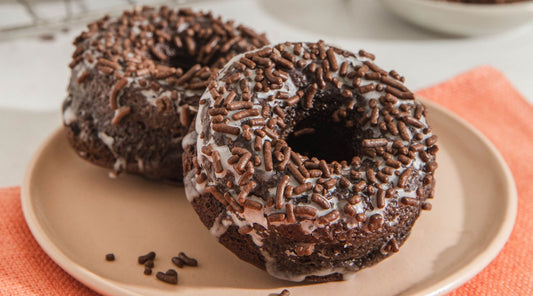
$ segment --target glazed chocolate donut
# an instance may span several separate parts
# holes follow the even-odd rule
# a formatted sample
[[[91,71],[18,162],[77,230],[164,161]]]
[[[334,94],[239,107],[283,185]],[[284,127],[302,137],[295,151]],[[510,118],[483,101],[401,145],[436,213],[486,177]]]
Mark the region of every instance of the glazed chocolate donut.
[[[269,44],[265,37],[244,26],[235,26],[232,21],[225,22],[209,13],[195,12],[189,9],[173,10],[163,6],[157,10],[149,6],[124,12],[119,18],[105,17],[87,26],[88,30],[76,38],[74,43],[76,47],[71,65],[72,71],[67,98],[63,104],[63,118],[69,140],[79,155],[95,164],[113,169],[115,173],[123,171],[140,174],[150,178],[178,181],[182,179],[181,142],[197,109],[199,98],[205,89],[207,80],[213,71],[220,69],[233,55]]]
[[[377,263],[398,250],[408,236],[421,210],[430,210],[431,204],[425,200],[433,197],[437,137],[433,135],[425,117],[426,109],[403,84],[404,79],[394,71],[387,72],[374,63],[374,55],[362,50],[356,54],[320,43],[286,43],[264,48],[234,57],[210,83],[201,100],[194,127],[184,140],[184,170],[187,196],[203,223],[222,244],[242,259],[265,270],[274,277],[292,281],[325,281],[340,280],[361,269]]]

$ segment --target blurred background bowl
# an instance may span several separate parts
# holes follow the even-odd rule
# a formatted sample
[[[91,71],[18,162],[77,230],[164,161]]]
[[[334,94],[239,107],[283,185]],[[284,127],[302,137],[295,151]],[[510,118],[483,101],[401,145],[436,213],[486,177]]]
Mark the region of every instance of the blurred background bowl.
[[[533,1],[528,1],[506,4],[471,4],[430,0],[378,0],[393,13],[411,23],[424,28],[442,33],[459,36],[478,36],[496,34],[511,30],[527,24],[533,21]]]

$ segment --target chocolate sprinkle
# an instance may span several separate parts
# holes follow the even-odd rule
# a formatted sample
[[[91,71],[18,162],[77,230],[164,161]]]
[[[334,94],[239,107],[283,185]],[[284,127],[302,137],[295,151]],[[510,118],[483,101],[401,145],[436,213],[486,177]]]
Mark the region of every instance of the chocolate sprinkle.
[[[324,224],[330,223],[336,220],[340,217],[340,215],[339,211],[335,210],[332,211],[325,215],[320,217],[319,222],[319,223]]]
[[[418,200],[414,198],[407,197],[403,197],[400,199],[400,203],[404,205],[411,206],[416,206],[418,204]]]
[[[171,261],[178,267],[181,268],[183,268],[185,265],[184,261],[181,258],[177,257],[172,257]]]
[[[143,264],[148,261],[151,260],[152,262],[155,258],[156,257],[156,253],[152,251],[144,255],[139,256],[138,258],[138,262],[139,264]]]
[[[277,209],[281,209],[284,203],[284,192],[285,188],[289,182],[290,178],[288,175],[284,175],[279,183],[277,187],[275,200],[275,204]]]
[[[383,223],[383,217],[379,214],[375,214],[371,216],[368,223],[368,228],[370,231],[374,231],[380,228],[382,228],[381,227]]]
[[[105,260],[108,261],[114,261],[115,259],[115,255],[112,253],[107,254],[105,256]]]
[[[316,193],[313,193],[311,199],[314,202],[318,204],[324,209],[328,209],[331,207],[329,201],[321,195]]]
[[[296,206],[294,209],[294,213],[296,217],[306,219],[312,219],[316,217],[317,213],[318,212],[316,208],[308,206]]]
[[[174,258],[176,258],[180,260],[184,265],[193,267],[197,267],[198,265],[198,264],[197,260],[191,257],[187,256],[184,252],[180,252],[178,256],[172,258],[172,262],[174,262]]]
[[[366,139],[362,141],[362,146],[365,147],[374,147],[385,146],[388,142],[389,141],[385,138],[380,138],[376,139]]]
[[[145,262],[144,265],[145,267],[149,268],[153,268],[154,266],[154,262],[153,260],[149,260]]]
[[[124,79],[119,80],[113,87],[111,91],[110,98],[110,106],[112,110],[116,110],[118,108],[118,104],[117,99],[119,91],[127,84],[127,79],[123,78]]]
[[[112,120],[112,124],[115,125],[119,124],[121,120],[129,114],[130,114],[131,110],[132,109],[128,106],[123,106],[125,107],[122,107],[117,110],[116,111],[114,116]]]
[[[227,124],[213,124],[212,126],[213,130],[218,132],[225,133],[233,135],[239,135],[240,133],[240,128],[226,125]]]
[[[270,214],[267,218],[269,223],[275,223],[284,222],[285,218],[285,214],[283,213],[278,213],[276,214]]]
[[[410,176],[411,176],[412,170],[413,169],[409,168],[405,170],[404,170],[400,176],[398,180],[398,184],[396,185],[400,188],[404,188],[405,187]]]
[[[177,272],[173,269],[168,269],[166,273],[161,272],[157,272],[156,277],[159,280],[169,284],[177,285],[178,281],[178,276]]]

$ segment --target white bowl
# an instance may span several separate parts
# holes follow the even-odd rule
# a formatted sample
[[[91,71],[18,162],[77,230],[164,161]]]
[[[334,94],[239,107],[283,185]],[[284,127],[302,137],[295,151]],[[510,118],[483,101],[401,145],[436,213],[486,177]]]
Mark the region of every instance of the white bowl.
[[[521,26],[533,21],[533,0],[509,4],[470,4],[429,0],[380,0],[382,4],[395,14],[401,17],[411,23],[431,30],[453,35],[466,36],[476,36],[494,34],[510,30]]]

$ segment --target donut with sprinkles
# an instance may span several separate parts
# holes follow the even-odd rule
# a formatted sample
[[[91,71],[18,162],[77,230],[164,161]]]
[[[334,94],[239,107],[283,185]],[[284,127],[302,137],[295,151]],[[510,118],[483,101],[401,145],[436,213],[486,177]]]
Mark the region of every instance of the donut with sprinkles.
[[[124,12],[121,16],[113,18],[108,16],[88,25],[88,30],[80,34],[73,43],[76,47],[70,66],[72,70],[67,97],[63,104],[63,120],[69,141],[80,156],[95,164],[113,169],[113,175],[123,171],[143,175],[150,178],[182,181],[182,141],[197,110],[199,98],[206,88],[208,78],[236,54],[245,52],[268,44],[266,37],[242,25],[236,26],[233,21],[225,21],[209,13],[183,9],[176,11],[164,6],[158,9],[150,7],[140,7]]]
[[[282,43],[235,56],[210,82],[200,101],[197,117],[184,141],[184,171],[187,196],[201,220],[219,242],[242,259],[266,271],[274,277],[286,280],[316,282],[342,280],[362,269],[373,265],[397,252],[407,238],[421,211],[432,209],[429,200],[434,194],[437,146],[437,139],[427,121],[425,107],[404,84],[404,78],[395,71],[385,71],[374,62],[375,56],[363,50],[355,54],[320,41],[316,43]]]

